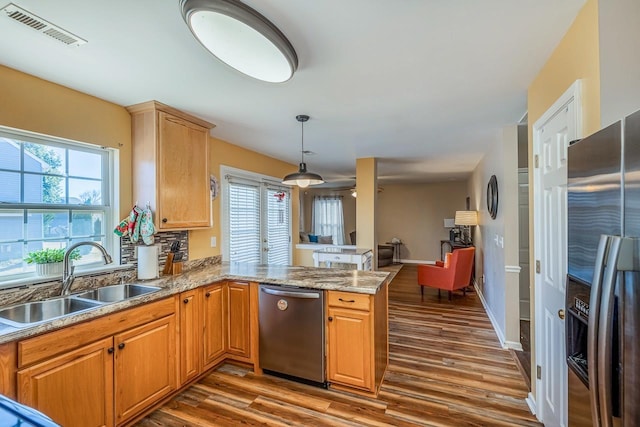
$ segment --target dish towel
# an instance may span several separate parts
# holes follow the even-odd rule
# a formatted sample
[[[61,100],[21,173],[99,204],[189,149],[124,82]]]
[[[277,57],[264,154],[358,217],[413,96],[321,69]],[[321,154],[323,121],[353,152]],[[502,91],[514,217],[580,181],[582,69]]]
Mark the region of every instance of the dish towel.
[[[148,205],[144,210],[135,205],[132,209],[127,218],[124,219],[115,227],[114,232],[117,236],[122,237],[129,236],[132,243],[137,243],[142,237],[143,244],[150,245],[154,243],[154,238],[155,230],[152,213]]]
[[[138,218],[139,234],[146,245],[150,245],[154,243],[154,239],[155,229],[154,227],[152,213],[148,205],[140,214]]]

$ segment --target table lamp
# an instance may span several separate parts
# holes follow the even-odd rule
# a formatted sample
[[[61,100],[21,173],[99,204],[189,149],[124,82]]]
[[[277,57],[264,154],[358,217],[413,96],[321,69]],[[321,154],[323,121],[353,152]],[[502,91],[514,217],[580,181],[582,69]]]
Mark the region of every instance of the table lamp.
[[[463,230],[463,234],[462,239],[463,243],[467,244],[471,244],[473,242],[471,240],[470,227],[478,225],[477,216],[477,211],[456,211],[454,221],[456,226],[462,226]]]

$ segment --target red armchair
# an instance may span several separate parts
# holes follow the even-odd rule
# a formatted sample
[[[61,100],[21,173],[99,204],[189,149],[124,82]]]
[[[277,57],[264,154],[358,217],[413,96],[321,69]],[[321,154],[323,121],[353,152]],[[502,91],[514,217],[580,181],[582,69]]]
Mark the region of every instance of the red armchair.
[[[464,288],[470,283],[475,251],[474,247],[469,248],[457,249],[447,255],[447,261],[444,263],[437,260],[436,265],[418,265],[418,282],[421,287],[421,295],[424,295],[424,286],[438,288],[439,297],[441,289],[448,291],[449,300],[451,300],[453,290]]]

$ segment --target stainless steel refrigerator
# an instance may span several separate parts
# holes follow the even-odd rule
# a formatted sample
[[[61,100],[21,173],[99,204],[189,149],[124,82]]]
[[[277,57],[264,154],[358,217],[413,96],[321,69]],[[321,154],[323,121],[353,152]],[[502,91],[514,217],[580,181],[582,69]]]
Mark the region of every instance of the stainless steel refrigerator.
[[[640,256],[640,128],[640,110],[622,120],[570,145],[568,151],[568,270],[566,300],[566,341],[569,393],[569,427],[594,426],[640,426]]]

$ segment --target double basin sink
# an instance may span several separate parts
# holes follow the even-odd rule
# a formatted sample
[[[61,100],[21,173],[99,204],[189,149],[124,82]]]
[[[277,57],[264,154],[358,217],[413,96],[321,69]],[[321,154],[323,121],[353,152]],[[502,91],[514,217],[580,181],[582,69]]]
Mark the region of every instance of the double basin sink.
[[[119,284],[82,292],[64,297],[47,300],[19,304],[0,310],[0,322],[16,327],[25,327],[60,318],[68,315],[81,313],[111,303],[118,302],[159,291],[159,287],[134,284]]]

